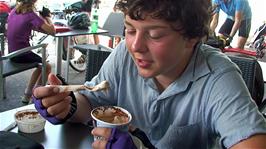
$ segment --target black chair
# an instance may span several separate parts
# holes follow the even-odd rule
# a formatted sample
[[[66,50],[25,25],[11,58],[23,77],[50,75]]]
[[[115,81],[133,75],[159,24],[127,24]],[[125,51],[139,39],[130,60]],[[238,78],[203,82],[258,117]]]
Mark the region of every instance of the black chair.
[[[79,45],[78,48],[80,50],[84,50],[88,51],[86,53],[87,58],[86,61],[85,81],[89,81],[96,75],[97,75],[103,63],[110,54],[113,49],[105,46],[99,45],[94,45],[94,47],[90,46],[91,49],[88,49],[87,45]]]
[[[0,100],[4,99],[6,97],[5,88],[5,78],[12,75],[31,69],[36,67],[40,66],[40,63],[34,62],[36,63],[15,63],[10,60],[10,58],[11,58],[24,53],[32,50],[41,48],[42,52],[42,58],[43,56],[42,63],[43,63],[42,68],[42,76],[45,76],[46,74],[46,50],[47,44],[41,44],[34,46],[29,47],[18,50],[19,51],[12,52],[6,55],[4,55],[4,50],[2,45],[4,45],[4,40],[1,40],[1,44],[0,61]],[[45,77],[42,77],[42,84],[44,85],[46,81]],[[5,35],[1,34],[0,33],[1,39],[5,39],[2,37]]]
[[[262,69],[261,69],[260,65],[256,59],[251,57],[239,56],[230,55],[229,57],[240,69],[242,73],[242,76],[248,88],[253,99],[256,103],[260,111],[262,111],[264,108],[266,104],[266,103],[265,99],[263,102],[264,90],[264,81],[262,73]]]
[[[108,16],[102,28],[103,29],[108,31],[108,33],[103,34],[103,35],[111,37],[119,37],[124,38],[124,14],[119,12],[111,12]]]
[[[74,48],[87,53],[86,54],[87,58],[86,59],[86,73],[85,80],[88,81],[92,79],[98,72],[106,58],[107,58],[113,49],[100,44],[94,45],[96,44],[82,44],[80,45],[76,45],[72,47]],[[107,18],[102,28],[103,29],[108,31],[109,32],[102,35],[107,36],[111,38],[113,43],[114,38],[117,37],[124,38],[124,17],[123,13],[111,12]]]

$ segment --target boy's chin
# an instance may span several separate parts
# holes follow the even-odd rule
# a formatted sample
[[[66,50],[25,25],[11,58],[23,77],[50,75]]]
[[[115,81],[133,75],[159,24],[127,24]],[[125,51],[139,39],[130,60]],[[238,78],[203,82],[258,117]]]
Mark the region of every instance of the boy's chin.
[[[142,77],[145,78],[151,78],[155,76],[150,72],[146,71],[138,70],[138,74]]]

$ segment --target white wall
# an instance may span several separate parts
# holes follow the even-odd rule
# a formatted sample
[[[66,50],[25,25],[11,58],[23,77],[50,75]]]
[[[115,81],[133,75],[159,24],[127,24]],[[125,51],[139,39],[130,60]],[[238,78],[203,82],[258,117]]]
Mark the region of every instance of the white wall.
[[[102,26],[106,19],[108,15],[112,10],[113,12],[114,3],[115,5],[116,0],[101,0],[100,6],[99,21],[99,25]]]
[[[249,0],[250,5],[252,10],[252,24],[251,33],[254,33],[255,29],[256,29],[261,25],[263,21],[266,21],[266,0]]]

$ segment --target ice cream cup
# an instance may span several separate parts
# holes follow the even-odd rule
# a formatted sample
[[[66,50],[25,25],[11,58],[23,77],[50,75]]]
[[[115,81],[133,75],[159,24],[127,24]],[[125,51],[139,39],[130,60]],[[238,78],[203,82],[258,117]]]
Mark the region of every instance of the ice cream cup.
[[[126,110],[123,108],[116,106],[102,106],[94,108],[91,112],[91,117],[93,118],[94,122],[94,126],[97,127],[117,128],[121,129],[122,130],[127,130],[128,124],[131,122],[132,118],[131,114]]]
[[[46,120],[36,111],[38,110],[32,109],[27,109],[23,110],[16,112],[14,117],[18,127],[18,130],[25,133],[36,133],[42,131],[44,128]]]

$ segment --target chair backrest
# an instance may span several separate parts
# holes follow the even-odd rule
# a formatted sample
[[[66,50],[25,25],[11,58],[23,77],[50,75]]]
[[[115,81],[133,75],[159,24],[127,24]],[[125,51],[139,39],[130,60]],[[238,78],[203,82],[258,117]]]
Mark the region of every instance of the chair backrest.
[[[264,81],[262,73],[262,69],[261,69],[260,65],[256,59],[251,57],[235,56],[229,56],[230,59],[236,64],[237,64],[240,69],[242,73],[242,76],[249,90],[252,97],[260,109],[261,106],[264,94]]]
[[[108,34],[107,32],[106,35],[111,37],[114,36],[124,37],[124,14],[119,12],[111,12],[108,16],[102,28],[105,30],[108,30]]]
[[[89,81],[96,75],[97,75],[103,63],[109,55],[110,55],[111,51],[103,50],[88,50],[87,53],[86,71],[85,76],[85,81]]]
[[[72,47],[81,51],[87,51],[87,57],[86,68],[85,81],[89,81],[97,74],[106,58],[108,57],[112,50],[111,48],[104,46],[100,44],[94,45],[90,44],[87,44],[83,45],[77,45]],[[124,14],[119,12],[111,12],[108,16],[102,28],[103,29],[108,31],[108,33],[104,34],[100,34],[103,35],[108,36],[112,38],[112,44],[113,42],[113,38],[116,37],[124,37]]]
[[[2,49],[0,52],[0,100],[4,98],[5,98],[5,78],[12,75],[31,69],[35,67],[38,67],[40,64],[36,62],[32,63],[16,63],[11,61],[10,58],[12,58],[16,56],[27,52],[32,50],[41,48],[42,50],[42,58],[43,56],[42,63],[42,76],[46,76],[46,62],[45,58],[46,54],[46,48],[47,44],[40,44],[38,45],[24,48],[17,51],[12,52],[6,55],[2,55]],[[46,81],[46,77],[42,77],[42,84],[44,85]]]

